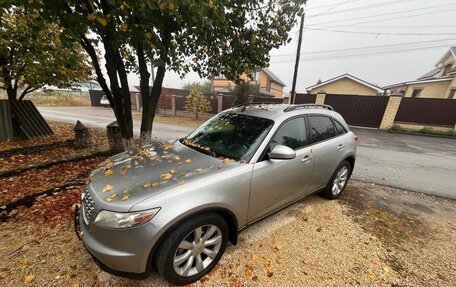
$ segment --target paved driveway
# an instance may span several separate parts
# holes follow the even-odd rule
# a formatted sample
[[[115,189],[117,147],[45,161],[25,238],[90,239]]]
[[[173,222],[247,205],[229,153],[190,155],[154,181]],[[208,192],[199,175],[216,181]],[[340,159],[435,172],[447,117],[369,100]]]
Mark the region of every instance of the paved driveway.
[[[379,184],[383,184],[433,195],[456,199],[456,140],[430,137],[395,134],[383,131],[364,129],[353,129],[360,138],[356,165],[353,177],[360,180],[365,180]],[[40,107],[39,109],[46,118],[59,121],[74,123],[79,119],[86,125],[104,128],[115,119],[112,110],[108,108],[96,107],[82,107],[48,108]],[[181,137],[191,132],[194,128],[169,124],[154,123],[153,130],[153,137],[158,140],[173,139]],[[139,135],[139,122],[135,121],[134,126],[135,135]]]

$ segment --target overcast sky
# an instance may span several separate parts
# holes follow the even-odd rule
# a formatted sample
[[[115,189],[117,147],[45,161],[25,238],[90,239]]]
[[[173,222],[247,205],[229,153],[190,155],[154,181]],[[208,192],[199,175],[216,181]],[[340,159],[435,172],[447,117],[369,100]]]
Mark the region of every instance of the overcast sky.
[[[326,80],[344,73],[349,73],[364,80],[382,86],[414,79],[431,70],[443,54],[452,46],[456,46],[456,0],[309,0],[306,7],[305,25],[297,85],[297,92],[304,92],[305,88],[316,83],[318,79]],[[286,85],[284,92],[290,92],[291,86],[298,35],[298,26],[291,31],[293,41],[287,45],[271,51],[271,59],[270,68]],[[183,81],[175,74],[168,71],[165,77],[164,86],[180,88],[183,83],[200,80],[196,73],[189,73]],[[130,75],[131,84],[135,85],[140,82],[136,75]]]

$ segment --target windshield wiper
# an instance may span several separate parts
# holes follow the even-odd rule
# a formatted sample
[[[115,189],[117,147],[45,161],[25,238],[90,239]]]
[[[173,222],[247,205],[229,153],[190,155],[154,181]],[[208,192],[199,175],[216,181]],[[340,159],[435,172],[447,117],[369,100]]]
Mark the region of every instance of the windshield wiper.
[[[216,153],[209,150],[203,149],[205,148],[197,147],[197,146],[186,143],[185,140],[181,139],[180,142],[186,146],[193,149],[203,153],[211,156],[216,158],[218,157]]]

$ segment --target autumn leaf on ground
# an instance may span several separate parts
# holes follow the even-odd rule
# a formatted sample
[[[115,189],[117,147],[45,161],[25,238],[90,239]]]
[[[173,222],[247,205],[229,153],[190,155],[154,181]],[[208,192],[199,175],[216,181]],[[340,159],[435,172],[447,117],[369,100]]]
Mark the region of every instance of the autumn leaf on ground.
[[[36,275],[32,274],[28,275],[27,275],[24,280],[25,283],[29,283],[33,281],[36,277]]]
[[[79,283],[75,283],[71,286],[74,287],[80,287],[80,284]]]
[[[252,256],[252,260],[256,262],[260,259],[259,258],[258,256],[253,254]]]
[[[156,181],[154,182],[153,182],[152,186],[155,187],[159,186],[160,184],[160,182]]]
[[[267,263],[264,263],[265,268],[269,270],[272,268],[272,264],[269,262],[265,262]]]
[[[246,266],[245,276],[246,275],[248,277],[252,277],[253,273],[253,268],[250,266]]]
[[[203,172],[203,169],[202,168],[198,168],[195,170],[198,174],[199,173]]]
[[[106,169],[105,175],[108,176],[113,174],[113,170],[112,169],[108,169],[107,171]]]
[[[23,261],[24,262],[21,262],[20,267],[21,269],[25,269],[31,264],[27,261]]]
[[[144,184],[144,188],[146,188],[146,189],[150,187],[151,186],[151,182],[148,182]]]
[[[189,164],[193,161],[191,159],[187,159],[186,158],[185,163]]]
[[[129,199],[129,195],[127,194],[125,194],[121,200],[122,201],[127,201]]]
[[[164,180],[168,180],[172,178],[172,174],[169,173],[165,173],[161,175],[161,179]]]
[[[376,276],[373,274],[368,274],[367,278],[370,280],[375,280]]]
[[[108,184],[103,188],[102,192],[104,192],[104,193],[109,191],[113,189],[113,186],[112,186]]]

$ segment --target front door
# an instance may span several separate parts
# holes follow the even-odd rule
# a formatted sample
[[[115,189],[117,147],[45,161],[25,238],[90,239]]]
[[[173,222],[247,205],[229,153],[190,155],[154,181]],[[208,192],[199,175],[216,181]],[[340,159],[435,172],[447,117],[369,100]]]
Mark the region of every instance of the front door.
[[[309,191],[309,186],[312,174],[313,164],[313,160],[311,152],[309,136],[304,117],[297,117],[289,120],[282,124],[273,137],[268,148],[269,152],[275,145],[279,144],[287,146],[295,150],[297,158],[285,160],[280,160],[270,159],[266,156],[254,165],[251,184],[248,217],[248,222],[252,222],[303,196]]]

